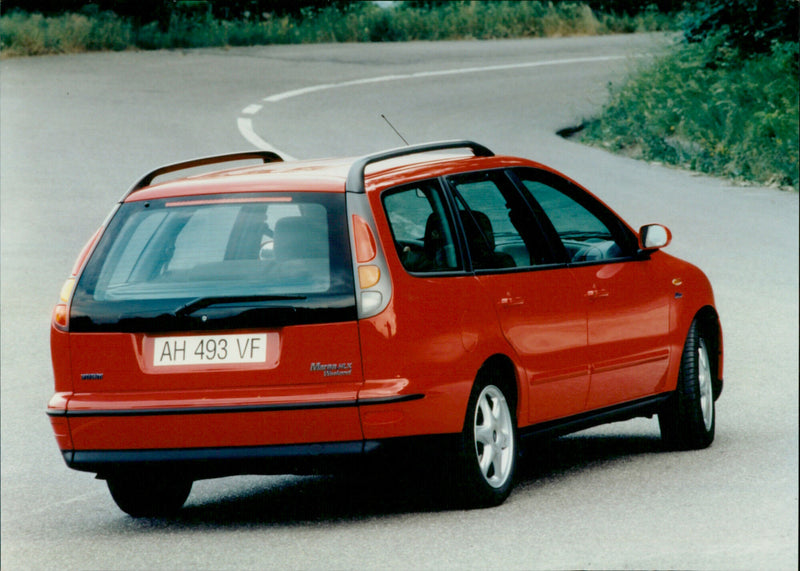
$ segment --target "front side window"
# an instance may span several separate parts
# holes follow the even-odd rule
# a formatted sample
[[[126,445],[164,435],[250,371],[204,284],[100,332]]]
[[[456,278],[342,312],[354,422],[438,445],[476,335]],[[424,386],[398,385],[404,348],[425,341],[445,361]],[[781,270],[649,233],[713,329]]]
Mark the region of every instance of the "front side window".
[[[456,246],[455,233],[448,216],[443,193],[437,182],[427,181],[395,190],[383,196],[383,203],[393,236],[397,253],[404,268],[410,272],[450,272],[462,269]]]
[[[528,169],[518,169],[516,172],[525,188],[533,198],[541,215],[545,216],[558,236],[566,252],[567,261],[571,263],[594,262],[630,257],[635,251],[634,240],[615,216],[585,193],[552,174]]]
[[[341,296],[353,298],[352,272],[346,231],[343,196],[320,193],[293,193],[282,195],[224,195],[124,203],[107,228],[80,279],[73,304],[73,312],[94,321],[111,313],[132,318],[156,314],[182,318],[189,314],[192,307],[203,308],[228,306],[225,315],[245,311],[261,304],[278,304],[291,301],[291,311],[297,313],[303,305],[325,306],[325,299],[331,300],[332,305],[341,306]]]

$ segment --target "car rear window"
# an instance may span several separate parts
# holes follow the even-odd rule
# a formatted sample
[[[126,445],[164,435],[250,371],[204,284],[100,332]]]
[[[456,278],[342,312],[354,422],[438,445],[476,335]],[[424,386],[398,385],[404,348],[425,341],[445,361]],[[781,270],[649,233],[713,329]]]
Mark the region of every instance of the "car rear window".
[[[111,313],[143,319],[157,311],[163,322],[165,316],[188,318],[187,307],[217,308],[203,311],[207,322],[210,313],[229,317],[255,307],[285,307],[296,313],[303,309],[350,306],[346,300],[354,297],[343,194],[308,193],[223,195],[124,203],[110,223],[80,279],[73,303],[73,316],[96,323],[109,323]],[[298,321],[308,322],[308,315]]]

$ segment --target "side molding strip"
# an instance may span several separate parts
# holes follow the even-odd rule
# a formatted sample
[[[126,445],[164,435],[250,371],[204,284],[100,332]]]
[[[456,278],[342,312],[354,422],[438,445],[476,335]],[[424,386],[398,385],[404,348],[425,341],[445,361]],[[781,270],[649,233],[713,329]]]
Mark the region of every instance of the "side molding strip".
[[[226,406],[154,408],[150,409],[96,410],[47,410],[47,415],[53,417],[119,417],[212,414],[250,413],[257,412],[268,412],[338,408],[391,404],[416,400],[424,398],[424,394],[409,394],[390,397],[373,398],[348,401],[327,401],[315,403],[302,403]]]

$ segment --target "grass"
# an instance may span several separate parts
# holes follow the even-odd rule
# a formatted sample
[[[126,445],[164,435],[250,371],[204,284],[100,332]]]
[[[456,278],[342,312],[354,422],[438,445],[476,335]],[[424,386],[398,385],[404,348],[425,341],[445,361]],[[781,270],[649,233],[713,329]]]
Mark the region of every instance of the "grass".
[[[683,44],[649,68],[632,77],[612,94],[611,100],[598,119],[589,122],[581,137],[584,141],[638,158],[670,164],[719,176],[798,190],[800,157],[798,146],[800,128],[798,86],[798,43],[774,43],[771,52],[744,59],[734,50],[727,49],[719,38],[712,37],[701,43]]]
[[[590,35],[671,29],[677,25],[674,17],[650,10],[634,17],[595,13],[586,4],[578,2],[521,1],[485,2],[447,2],[429,9],[403,6],[385,9],[368,2],[359,3],[344,11],[332,7],[308,13],[301,19],[265,15],[258,19],[218,20],[206,14],[190,16],[173,14],[165,31],[155,22],[138,27],[110,12],[88,10],[84,13],[45,17],[39,14],[14,12],[0,16],[0,47],[3,57],[66,53],[103,50],[150,49],[332,42],[355,42],[543,37],[574,35]]]

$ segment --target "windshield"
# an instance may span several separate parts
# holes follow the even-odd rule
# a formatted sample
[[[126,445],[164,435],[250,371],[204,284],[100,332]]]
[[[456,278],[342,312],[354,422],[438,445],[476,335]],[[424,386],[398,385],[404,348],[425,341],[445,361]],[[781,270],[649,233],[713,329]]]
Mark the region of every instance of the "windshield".
[[[82,317],[94,323],[111,321],[109,313],[118,314],[121,319],[171,314],[177,318],[187,317],[186,307],[202,309],[225,306],[223,313],[228,318],[247,309],[271,307],[324,308],[326,300],[338,308],[343,304],[342,296],[353,298],[353,282],[346,226],[344,196],[327,193],[221,195],[124,203],[110,223],[80,279],[73,303],[73,321]]]

